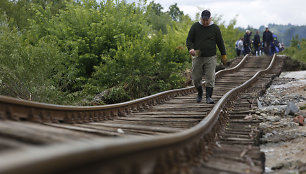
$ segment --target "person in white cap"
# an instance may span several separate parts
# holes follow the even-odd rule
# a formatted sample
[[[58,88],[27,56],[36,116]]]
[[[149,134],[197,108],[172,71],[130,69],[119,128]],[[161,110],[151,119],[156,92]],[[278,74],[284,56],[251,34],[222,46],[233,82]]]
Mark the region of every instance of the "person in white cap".
[[[272,34],[269,30],[268,26],[266,26],[266,28],[264,32],[263,33],[263,40],[262,38],[264,45],[264,51],[265,55],[271,55],[271,44],[273,40],[273,38]]]
[[[251,50],[250,46],[251,48],[251,43],[250,38],[251,34],[250,30],[246,30],[246,34],[245,32],[243,43],[244,47],[244,55],[249,54]]]

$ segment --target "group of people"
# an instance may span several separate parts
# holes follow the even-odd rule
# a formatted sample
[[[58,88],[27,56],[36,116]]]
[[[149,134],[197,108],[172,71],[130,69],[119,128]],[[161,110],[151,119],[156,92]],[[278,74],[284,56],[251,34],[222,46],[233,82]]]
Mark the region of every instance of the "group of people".
[[[272,55],[281,51],[284,49],[283,44],[282,44],[277,40],[277,36],[270,31],[268,27],[266,27],[262,37],[262,42],[261,42],[258,30],[257,29],[256,33],[251,41],[251,37],[252,33],[250,30],[246,30],[244,37],[243,37],[236,41],[235,46],[237,56],[244,55],[252,53],[254,55],[259,56],[263,54],[268,55]]]

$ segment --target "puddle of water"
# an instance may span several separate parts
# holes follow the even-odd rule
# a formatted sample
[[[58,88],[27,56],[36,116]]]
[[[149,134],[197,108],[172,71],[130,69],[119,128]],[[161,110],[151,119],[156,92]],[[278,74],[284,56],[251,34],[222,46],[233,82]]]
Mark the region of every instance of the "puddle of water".
[[[306,80],[296,80],[298,81],[290,82],[285,84],[277,85],[272,85],[271,84],[270,89],[280,89],[284,88],[299,87],[304,87],[306,84]]]
[[[266,167],[265,168],[265,173],[270,173],[274,171],[270,169],[272,168]]]
[[[293,71],[289,72],[283,72],[280,74],[280,78],[289,78],[302,79],[306,79],[306,71]]]
[[[276,151],[272,148],[267,148],[261,147],[260,151],[266,153],[271,152],[273,152]]]

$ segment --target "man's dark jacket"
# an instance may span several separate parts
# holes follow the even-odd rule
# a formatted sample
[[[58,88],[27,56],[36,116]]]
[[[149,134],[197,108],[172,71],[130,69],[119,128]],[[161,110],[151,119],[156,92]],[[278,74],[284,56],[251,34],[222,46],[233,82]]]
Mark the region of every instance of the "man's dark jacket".
[[[269,44],[273,41],[273,37],[271,32],[269,31],[264,31],[263,34],[263,42],[267,42],[267,44]]]
[[[191,27],[186,40],[186,45],[189,51],[190,49],[199,50],[200,50],[201,54],[200,56],[203,57],[210,57],[216,55],[216,45],[217,45],[221,53],[221,55],[226,55],[226,51],[223,39],[221,33],[220,29],[217,25],[213,24],[208,26],[204,26],[199,23],[199,22],[195,22]]]
[[[255,34],[254,37],[254,46],[259,46],[260,42],[260,38],[259,34]]]
[[[245,33],[243,42],[244,46],[250,46],[250,34],[246,33]]]

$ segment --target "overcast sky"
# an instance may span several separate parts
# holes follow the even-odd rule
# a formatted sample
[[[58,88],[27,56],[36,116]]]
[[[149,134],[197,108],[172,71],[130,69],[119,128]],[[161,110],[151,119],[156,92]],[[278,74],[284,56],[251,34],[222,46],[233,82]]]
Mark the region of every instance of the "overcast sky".
[[[237,16],[237,22],[236,27],[243,27],[245,28],[249,25],[255,28],[262,26],[260,25],[277,24],[282,24],[287,25],[289,22],[293,25],[306,25],[306,0],[154,0],[154,2],[162,5],[166,12],[171,4],[177,3],[180,10],[189,15],[193,19],[195,19],[196,12],[200,12],[205,9],[209,9],[214,17],[215,14],[222,15],[222,19],[227,25],[229,21]],[[127,0],[127,2],[138,2],[138,0]],[[153,0],[148,0],[149,3]]]

